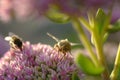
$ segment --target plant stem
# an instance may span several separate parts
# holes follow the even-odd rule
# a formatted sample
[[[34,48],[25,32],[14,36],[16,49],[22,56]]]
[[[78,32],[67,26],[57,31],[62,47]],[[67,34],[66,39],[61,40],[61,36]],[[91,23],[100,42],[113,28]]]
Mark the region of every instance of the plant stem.
[[[92,32],[94,40],[94,44],[96,48],[98,59],[101,64],[101,65],[105,67],[105,69],[102,75],[104,80],[109,80],[109,72],[106,61],[103,51],[103,42],[102,37],[97,34],[96,30],[93,30],[93,34]]]
[[[87,31],[91,31],[92,30],[90,24],[86,21],[84,17],[80,17],[79,20],[85,27],[87,29],[89,30]]]
[[[78,34],[81,41],[85,47],[89,52],[91,59],[96,66],[100,66],[99,65],[97,58],[92,49],[90,42],[87,40],[89,40],[85,34],[83,29],[82,28],[81,24],[80,24],[78,19],[73,19],[73,25]]]
[[[114,67],[112,72],[110,76],[110,79],[113,80],[117,80],[118,74],[119,74],[120,62],[120,43],[118,49],[118,50],[115,61]]]
[[[81,17],[79,18],[80,22],[85,26],[85,28],[89,29],[88,30],[91,34],[93,38],[93,43],[95,46],[97,52],[97,56],[99,61],[101,64],[101,65],[105,67],[105,70],[102,75],[105,80],[109,80],[109,71],[107,66],[105,57],[103,51],[103,38],[102,37],[104,36],[99,35],[99,34],[96,29],[96,27],[91,27],[95,25],[90,26],[89,23],[85,22],[87,21],[85,20]],[[93,20],[93,21],[89,21],[92,23],[90,24],[96,24],[94,22],[93,17],[94,16],[90,15],[88,16],[92,19],[89,20]],[[83,22],[81,22],[81,21],[82,21]],[[108,22],[107,21],[107,23],[108,23]]]

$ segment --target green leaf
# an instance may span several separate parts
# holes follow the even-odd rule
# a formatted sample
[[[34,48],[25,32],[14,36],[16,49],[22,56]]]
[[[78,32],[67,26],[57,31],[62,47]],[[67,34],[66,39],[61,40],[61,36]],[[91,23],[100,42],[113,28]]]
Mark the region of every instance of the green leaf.
[[[102,9],[98,9],[95,19],[96,22],[95,23],[96,25],[95,26],[97,29],[99,33],[100,34],[101,34],[105,26],[107,16],[103,10]]]
[[[76,72],[75,71],[72,75],[72,80],[80,80]]]
[[[109,34],[110,33],[105,33],[103,37],[103,43],[105,43],[107,41]]]
[[[58,8],[54,6],[52,6],[46,13],[46,17],[52,21],[58,23],[68,23],[66,22],[70,21],[70,17],[67,15],[61,12],[60,12]]]
[[[120,31],[120,20],[118,20],[118,21],[110,26],[109,27],[107,30],[109,33],[112,33]]]
[[[92,33],[91,38],[91,42],[94,46],[95,45],[94,42],[94,38]]]
[[[105,69],[101,66],[97,66],[97,68],[94,64],[89,58],[82,54],[77,54],[76,59],[75,57],[75,62],[80,69],[84,71],[84,73],[91,75],[97,75],[101,74],[104,70]]]

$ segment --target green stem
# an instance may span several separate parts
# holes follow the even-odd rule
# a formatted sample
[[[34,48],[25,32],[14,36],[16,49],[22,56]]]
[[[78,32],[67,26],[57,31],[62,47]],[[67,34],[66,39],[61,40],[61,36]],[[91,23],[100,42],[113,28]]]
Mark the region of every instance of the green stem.
[[[117,55],[115,61],[114,67],[112,73],[111,72],[110,79],[113,80],[117,80],[118,74],[119,74],[120,62],[120,43],[119,45]]]
[[[80,24],[78,19],[73,19],[73,25],[78,34],[81,41],[87,50],[89,51],[91,59],[96,66],[100,65],[99,64],[97,58],[92,49],[90,42],[87,40],[89,40],[85,34],[83,29],[82,28],[81,24]]]
[[[93,38],[94,41],[93,41],[95,45],[97,53],[98,59],[101,64],[101,65],[105,67],[105,70],[102,75],[105,80],[109,80],[109,71],[107,66],[105,57],[103,51],[103,43],[102,38],[99,34],[98,36],[97,30],[94,30],[97,28],[93,29],[92,29],[90,25],[89,26],[89,22],[88,24],[85,19],[82,17],[80,17],[79,20],[88,30],[93,36],[94,40]],[[93,20],[92,22],[94,22]],[[92,16],[91,17],[92,19]],[[81,34],[81,33],[80,32],[80,34]]]
[[[91,27],[87,21],[86,21],[84,17],[80,17],[79,20],[86,28],[87,29],[89,30],[87,31],[91,31],[92,30]]]
[[[96,48],[98,59],[101,64],[101,65],[105,67],[105,69],[102,75],[104,80],[109,80],[109,72],[108,68],[105,57],[103,51],[103,43],[101,39],[103,39],[99,36],[98,35],[96,31],[96,30],[93,30],[93,34],[92,32],[94,40],[94,44]]]

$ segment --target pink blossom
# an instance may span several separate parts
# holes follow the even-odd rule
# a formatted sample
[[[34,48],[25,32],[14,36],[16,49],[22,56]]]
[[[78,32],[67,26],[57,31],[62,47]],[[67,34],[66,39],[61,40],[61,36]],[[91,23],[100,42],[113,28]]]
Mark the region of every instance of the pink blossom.
[[[34,12],[35,14],[34,6],[33,5],[34,1],[32,0],[13,0],[13,8],[15,15],[17,19],[23,19],[21,20],[28,18],[26,17],[30,17]]]
[[[111,19],[113,23],[119,19],[120,19],[120,0],[118,3],[116,2],[114,7],[113,8],[112,15],[112,19]]]
[[[119,7],[120,3],[120,1],[116,0],[4,0],[0,0],[0,19],[4,21],[9,21],[9,20],[14,18],[14,17],[18,19],[24,19],[29,18],[34,15],[34,16],[38,16],[45,15],[45,13],[46,13],[48,9],[50,9],[53,5],[57,7],[59,11],[66,14],[70,16],[82,16],[88,12],[88,10],[95,10],[95,12],[98,8],[102,8],[108,11],[110,7],[111,7],[114,2],[114,1],[117,1],[114,3],[116,3],[119,5],[114,4],[113,8],[114,7],[116,7],[116,5],[119,9],[120,5]],[[115,16],[115,19],[119,19],[120,17],[119,13],[117,13],[119,11],[115,8],[114,8],[113,13],[112,19],[114,19]],[[117,16],[115,15],[117,14]]]
[[[43,44],[38,43],[33,45],[28,42],[25,42],[23,46],[23,51],[16,50],[10,49],[10,51],[6,52],[4,56],[0,59],[0,80],[33,80],[71,80],[71,77],[73,72],[77,72],[80,77],[81,72],[80,71],[76,66],[74,63],[72,55],[69,53],[68,53],[65,55],[53,49],[51,46]]]
[[[13,6],[12,1],[13,0],[0,0],[0,20],[7,21],[11,20],[11,14]]]
[[[16,18],[20,20],[23,19],[21,20],[28,18],[26,17],[30,17],[31,16],[33,12],[35,12],[33,8],[34,8],[33,4],[33,0],[0,0],[0,19],[4,21],[10,21],[12,19]]]

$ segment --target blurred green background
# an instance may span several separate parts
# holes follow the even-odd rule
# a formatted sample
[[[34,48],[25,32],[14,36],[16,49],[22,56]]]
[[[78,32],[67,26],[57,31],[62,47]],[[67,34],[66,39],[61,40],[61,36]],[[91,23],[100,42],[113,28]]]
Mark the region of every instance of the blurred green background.
[[[77,35],[73,27],[72,26],[72,25],[69,21],[67,24],[63,24],[55,23],[44,17],[39,17],[41,18],[34,19],[23,21],[12,21],[7,23],[1,22],[0,23],[0,34],[4,36],[7,36],[9,32],[12,32],[19,36],[25,41],[30,41],[32,43],[36,43],[40,42],[41,43],[50,44],[52,45],[56,43],[55,40],[54,40],[47,35],[45,34],[48,32],[50,33],[59,39],[63,39],[67,38],[70,42],[79,43],[79,40]],[[120,39],[120,32],[115,33],[111,34],[109,38],[108,37],[108,41],[116,43],[119,43]],[[90,36],[88,32],[86,30],[87,35]]]
[[[37,43],[39,42],[47,44],[52,44],[52,45],[57,42],[54,41],[54,40],[47,35],[45,34],[48,32],[50,33],[59,39],[65,39],[65,38],[69,39],[69,41],[77,43],[79,42],[79,40],[72,26],[73,25],[69,23],[71,22],[69,22],[65,24],[60,24],[52,22],[46,18],[45,17],[41,17],[41,18],[36,20],[20,21],[12,21],[8,23],[6,23],[0,22],[0,34],[4,36],[7,36],[9,32],[13,32],[14,33],[20,37],[25,41],[30,41],[32,43]]]
[[[37,19],[32,20],[34,19],[23,21],[13,21],[6,23],[0,22],[0,34],[4,36],[7,36],[9,32],[12,32],[19,36],[25,41],[30,41],[32,43],[36,43],[40,42],[43,43],[50,44],[54,45],[52,44],[56,43],[53,39],[46,35],[47,32],[51,33],[51,34],[60,39],[64,39],[66,38],[70,41],[76,43],[80,42],[79,41],[78,37],[72,26],[73,25],[69,22],[65,24],[61,24],[55,23],[51,21],[44,17],[40,17],[41,18]],[[118,32],[116,33],[111,34],[109,38],[107,39],[111,42],[113,42],[118,43],[120,40],[120,36],[119,38],[120,32]],[[88,35],[89,36],[88,32],[86,32]]]

